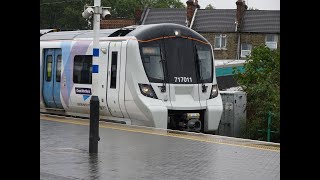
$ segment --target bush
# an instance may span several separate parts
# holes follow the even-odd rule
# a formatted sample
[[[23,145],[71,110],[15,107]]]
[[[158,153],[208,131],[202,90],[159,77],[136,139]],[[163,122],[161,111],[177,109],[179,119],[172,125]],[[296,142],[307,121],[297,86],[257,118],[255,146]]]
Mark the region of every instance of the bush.
[[[271,112],[272,116],[271,121],[271,130],[278,133],[271,133],[271,141],[276,142],[280,142],[280,50],[272,50],[265,46],[260,46],[253,49],[250,56],[247,57],[246,62],[244,66],[245,72],[241,74],[238,70],[234,69],[234,77],[247,95],[247,103],[246,107],[247,115],[246,124],[242,136],[245,138],[261,140],[267,140],[268,112]],[[265,132],[260,132],[261,130]]]

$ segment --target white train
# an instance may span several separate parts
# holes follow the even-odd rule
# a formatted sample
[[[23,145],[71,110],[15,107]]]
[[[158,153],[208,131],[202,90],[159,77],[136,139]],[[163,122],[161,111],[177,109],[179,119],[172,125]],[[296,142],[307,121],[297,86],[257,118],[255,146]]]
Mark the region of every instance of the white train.
[[[46,34],[40,37],[40,112],[89,117],[90,98],[93,89],[99,98],[100,108],[100,119],[135,125],[210,133],[215,132],[218,128],[223,109],[222,100],[217,85],[212,47],[204,37],[191,29],[180,25],[167,23],[161,24],[134,26],[120,29],[100,30],[99,49],[93,50],[93,31],[89,30],[81,31],[55,32]],[[93,63],[93,56],[98,57],[97,62]]]

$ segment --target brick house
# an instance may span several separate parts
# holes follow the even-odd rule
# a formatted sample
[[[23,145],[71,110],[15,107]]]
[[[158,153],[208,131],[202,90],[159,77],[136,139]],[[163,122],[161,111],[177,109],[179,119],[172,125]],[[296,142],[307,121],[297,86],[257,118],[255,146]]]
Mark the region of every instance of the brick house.
[[[202,34],[206,38],[207,38],[214,48],[215,59],[222,60],[243,59],[250,53],[252,48],[262,44],[264,44],[273,49],[280,48],[280,10],[247,10],[247,7],[244,1],[240,0],[236,1],[236,9],[200,9],[197,0],[194,3],[193,0],[187,0],[187,9],[173,9],[167,8],[163,9],[155,8],[146,8],[142,14],[141,19],[141,24],[171,23],[175,23],[187,26]]]

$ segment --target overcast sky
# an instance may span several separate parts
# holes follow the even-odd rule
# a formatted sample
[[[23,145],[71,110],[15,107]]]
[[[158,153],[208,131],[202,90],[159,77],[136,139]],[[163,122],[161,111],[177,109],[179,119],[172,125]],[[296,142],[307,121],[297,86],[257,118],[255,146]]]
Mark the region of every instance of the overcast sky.
[[[252,7],[256,8],[260,10],[280,10],[280,0],[247,0],[245,1],[249,8]],[[236,4],[234,3],[238,0],[198,0],[199,4],[201,8],[202,9],[206,7],[209,4],[213,5],[216,9],[236,9]],[[187,0],[180,0],[181,2],[186,3]]]

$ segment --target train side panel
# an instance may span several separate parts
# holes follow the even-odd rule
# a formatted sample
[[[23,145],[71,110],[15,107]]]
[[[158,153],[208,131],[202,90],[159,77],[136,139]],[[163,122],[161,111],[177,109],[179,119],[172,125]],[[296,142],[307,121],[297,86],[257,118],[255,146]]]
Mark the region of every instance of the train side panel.
[[[143,67],[140,55],[138,42],[135,40],[129,40],[127,46],[127,54],[131,54],[130,55],[127,60],[126,73],[126,96],[130,90],[130,96],[126,97],[125,102],[127,111],[131,119],[133,124],[149,126],[167,129],[167,109],[163,102],[159,99],[155,99],[144,96],[140,93],[139,83],[146,84],[150,84]]]

